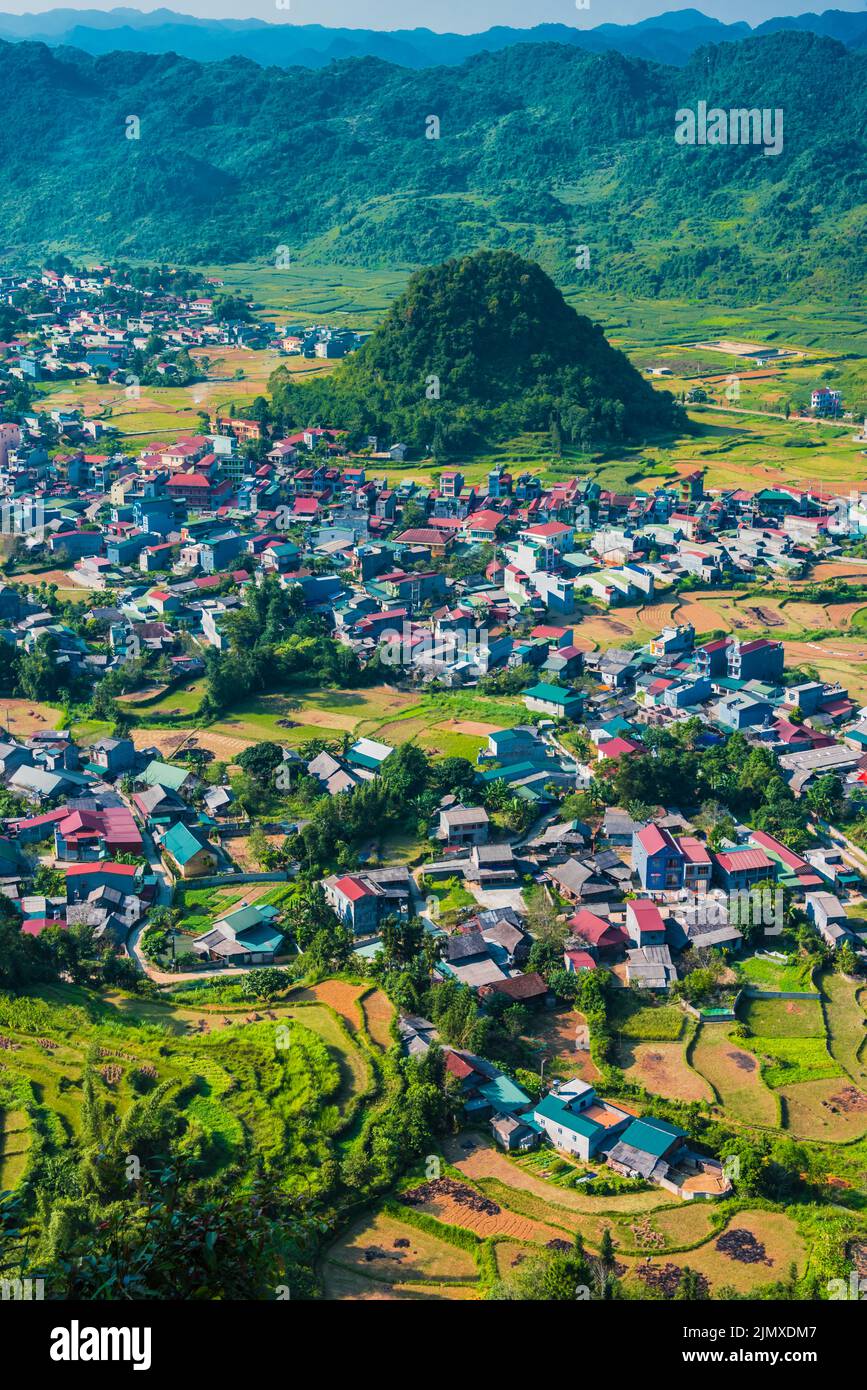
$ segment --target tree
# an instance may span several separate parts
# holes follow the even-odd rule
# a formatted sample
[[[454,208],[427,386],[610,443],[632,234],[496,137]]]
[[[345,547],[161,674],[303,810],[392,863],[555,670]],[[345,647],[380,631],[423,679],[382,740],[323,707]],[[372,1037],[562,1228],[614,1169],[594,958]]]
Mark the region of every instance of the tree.
[[[600,1259],[605,1270],[613,1270],[615,1261],[615,1248],[610,1227],[606,1226],[603,1230],[600,1242]]]
[[[236,756],[235,761],[251,778],[273,785],[275,774],[283,762],[283,752],[280,744],[273,741],[263,741],[249,747]]]
[[[244,978],[243,984],[244,992],[255,998],[265,1001],[269,1001],[274,998],[284,990],[289,982],[289,978],[285,972],[275,967],[262,967],[249,970]]]

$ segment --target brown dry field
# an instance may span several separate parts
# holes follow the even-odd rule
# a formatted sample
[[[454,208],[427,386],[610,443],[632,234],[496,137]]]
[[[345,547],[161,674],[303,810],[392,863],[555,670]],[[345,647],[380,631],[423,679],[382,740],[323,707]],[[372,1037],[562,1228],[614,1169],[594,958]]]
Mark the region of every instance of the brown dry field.
[[[472,720],[453,720],[441,723],[437,727],[445,731],[473,736],[486,737],[490,734],[498,731],[500,726]]]
[[[867,579],[867,560],[860,563],[849,561],[827,561],[816,565],[812,573],[812,578],[818,580],[839,578],[844,579],[853,578]]]
[[[645,606],[638,610],[638,616],[643,624],[656,630],[660,630],[673,621],[673,616],[678,607],[677,602],[660,602]]]
[[[675,1042],[653,1042],[631,1045],[624,1043],[620,1046],[619,1063],[628,1079],[642,1085],[650,1092],[669,1099],[713,1102],[713,1093],[707,1081],[692,1069],[685,1061],[683,1044]]]
[[[115,697],[119,703],[136,704],[156,698],[164,694],[169,688],[165,683],[146,686],[137,690],[122,693]]]
[[[552,1240],[564,1240],[564,1230],[503,1209],[496,1216],[473,1210],[449,1196],[437,1196],[413,1208],[447,1224],[453,1224],[472,1231],[482,1238],[502,1235],[517,1240],[543,1245]]]
[[[250,746],[251,740],[218,734],[207,728],[195,729],[182,729],[176,732],[146,728],[133,730],[131,736],[137,749],[154,746],[165,756],[171,758],[182,744],[187,743],[191,733],[196,741],[193,746],[203,748],[214,753],[216,760],[231,764],[240,753]]]
[[[390,1023],[394,1015],[394,1006],[382,990],[377,989],[363,999],[361,1004],[368,1032],[375,1043],[386,1051],[391,1045]]]
[[[792,1262],[796,1262],[800,1272],[804,1268],[806,1248],[792,1220],[784,1213],[757,1211],[737,1213],[726,1228],[750,1231],[764,1246],[770,1264],[745,1264],[716,1249],[716,1235],[701,1248],[671,1255],[671,1260],[682,1267],[686,1266],[708,1277],[711,1291],[727,1285],[744,1294],[759,1285],[773,1282],[785,1277]]]
[[[787,1129],[799,1139],[835,1142],[849,1142],[867,1134],[867,1097],[864,1097],[863,1108],[844,1110],[841,1101],[841,1094],[850,1083],[847,1076],[831,1079],[803,1082],[780,1088],[779,1093],[783,1101]],[[835,1113],[823,1102],[828,1102],[835,1107]]]
[[[733,625],[727,616],[710,602],[691,600],[680,605],[677,611],[677,621],[681,623],[692,623],[698,636],[716,629],[731,631]]]
[[[549,1066],[554,1057],[561,1060],[570,1077],[577,1076],[590,1083],[598,1081],[599,1073],[588,1051],[577,1049],[575,1045],[576,1031],[579,1027],[586,1027],[584,1015],[572,1009],[568,1011],[545,1014],[534,1020],[527,1036],[535,1044],[541,1043],[542,1047],[539,1053],[539,1062],[544,1059]]]
[[[36,587],[43,582],[49,585],[56,584],[61,594],[75,601],[81,601],[87,605],[98,604],[101,591],[89,589],[72,581],[68,570],[55,569],[36,573],[29,572],[15,574],[13,578],[14,582]]]
[[[326,1263],[324,1267],[324,1279],[326,1298],[330,1301],[476,1301],[482,1297],[480,1288],[466,1285],[391,1284]]]
[[[365,989],[365,985],[353,985],[339,980],[329,979],[312,987],[293,992],[290,1002],[320,1002],[333,1009],[345,1021],[351,1033],[357,1032],[359,1025],[359,1012],[358,999]]]
[[[297,722],[307,725],[346,732],[353,732],[360,719],[357,715],[348,715],[326,710],[305,708],[298,713],[300,714]]]
[[[865,606],[864,601],[856,602],[832,604],[823,605],[832,628],[845,628],[849,627],[855,614],[863,610]]]
[[[644,1212],[663,1205],[670,1205],[671,1198],[659,1190],[610,1196],[602,1199],[584,1195],[571,1188],[554,1188],[508,1158],[491,1144],[478,1142],[475,1148],[469,1152],[462,1150],[459,1140],[448,1140],[444,1147],[448,1160],[470,1180],[487,1177],[496,1178],[508,1186],[529,1192],[549,1203],[554,1199],[558,1205],[575,1212],[597,1215],[601,1206],[608,1212],[629,1213]]]
[[[328,1259],[353,1267],[388,1283],[432,1279],[447,1283],[478,1280],[478,1270],[471,1254],[415,1227],[379,1212],[373,1216],[365,1215],[328,1251]],[[388,1259],[366,1260],[365,1253],[373,1248],[389,1255]],[[395,1240],[409,1240],[409,1248],[395,1246]]]
[[[28,737],[38,731],[52,730],[57,728],[63,712],[55,707],[24,699],[0,698],[0,722],[10,732],[22,737]]]

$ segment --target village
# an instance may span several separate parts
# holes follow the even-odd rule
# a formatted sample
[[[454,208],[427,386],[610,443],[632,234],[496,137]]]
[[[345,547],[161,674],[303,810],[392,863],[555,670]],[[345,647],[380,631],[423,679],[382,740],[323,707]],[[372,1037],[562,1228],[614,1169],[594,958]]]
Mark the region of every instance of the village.
[[[286,982],[315,949],[320,975],[372,977],[395,1004],[392,1043],[406,1060],[441,1054],[466,1147],[451,1156],[472,1175],[475,1151],[536,1164],[545,1154],[588,1193],[657,1191],[685,1204],[733,1199],[740,1170],[723,1144],[663,1104],[712,1106],[716,1121],[761,1122],[813,1142],[856,1139],[867,1103],[859,1036],[842,1059],[833,1027],[819,1026],[823,979],[848,1019],[867,971],[867,683],[826,646],[833,613],[853,630],[867,595],[867,493],[800,486],[708,486],[702,468],[622,493],[586,477],[496,464],[471,483],[464,466],[437,465],[428,482],[401,440],[370,436],[353,447],[328,423],[282,433],[266,413],[201,412],[198,432],[143,442],[77,410],[41,412],[30,384],[94,377],[133,394],[157,378],[196,381],[194,350],[244,344],[316,362],[354,352],[365,335],[328,326],[279,332],[216,298],[216,286],[146,293],[154,307],[100,310],[107,277],[47,271],[37,280],[0,280],[0,294],[35,293],[27,329],[0,347],[0,892],[23,937],[84,939],[114,984],[166,996],[265,976]],[[464,1029],[417,1012],[420,984],[467,1011]],[[441,1176],[411,1200],[423,1207],[457,1196]],[[791,637],[787,604],[799,607],[800,629]],[[833,409],[817,387],[816,417]]]

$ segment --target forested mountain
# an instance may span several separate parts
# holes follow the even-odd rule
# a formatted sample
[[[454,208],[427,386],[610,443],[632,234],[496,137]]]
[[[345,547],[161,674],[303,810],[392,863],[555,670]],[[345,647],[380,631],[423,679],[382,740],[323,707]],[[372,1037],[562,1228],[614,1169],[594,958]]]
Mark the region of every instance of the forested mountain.
[[[425,28],[388,31],[242,19],[203,19],[163,9],[145,12],[120,7],[111,11],[58,9],[39,14],[0,15],[0,38],[36,40],[76,47],[95,55],[120,50],[155,54],[173,52],[201,61],[215,61],[239,55],[265,65],[320,67],[350,57],[372,56],[413,68],[460,63],[479,52],[496,51],[521,43],[561,42],[592,52],[612,51],[663,63],[684,64],[697,48],[710,42],[734,41],[749,35],[793,28],[820,34],[857,46],[867,37],[867,15],[838,10],[771,19],[753,29],[744,21],[725,23],[691,8],[669,12],[632,24],[603,23],[581,28],[561,23],[544,23],[523,30],[501,25],[475,34],[437,33]]]
[[[551,429],[553,437],[589,445],[592,440],[647,437],[648,432],[673,429],[684,421],[669,392],[655,391],[620,352],[610,346],[599,327],[570,307],[547,275],[536,265],[509,251],[486,251],[418,271],[367,342],[329,377],[298,386],[283,367],[271,378],[272,406],[285,427],[327,422],[349,429],[358,441],[371,431],[404,441],[441,459],[490,439],[507,438],[522,430]]]
[[[202,65],[180,57],[114,53],[101,58],[32,43],[0,44],[0,80],[8,117],[0,126],[0,215],[6,252],[59,245],[72,252],[206,263],[275,256],[278,245],[303,258],[365,265],[428,264],[484,246],[506,247],[538,260],[558,279],[640,294],[710,293],[750,300],[783,294],[841,299],[861,293],[866,245],[863,197],[867,124],[867,56],[808,33],[789,32],[701,49],[681,68],[659,66],[613,53],[592,55],[561,45],[520,46],[471,58],[462,66],[411,71],[367,57],[316,70],[262,68],[242,59]],[[783,153],[770,158],[757,146],[680,146],[674,142],[675,112],[701,101],[711,106],[781,108],[785,119]],[[575,246],[589,246],[589,267],[577,268]],[[432,114],[439,119],[439,139],[427,138]]]

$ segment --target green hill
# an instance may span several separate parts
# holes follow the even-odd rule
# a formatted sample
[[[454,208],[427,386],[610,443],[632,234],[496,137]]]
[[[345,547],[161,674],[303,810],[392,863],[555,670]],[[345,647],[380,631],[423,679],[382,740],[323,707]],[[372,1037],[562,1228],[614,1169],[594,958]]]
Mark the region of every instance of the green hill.
[[[442,456],[485,439],[504,439],[524,430],[546,430],[554,420],[565,440],[637,438],[681,424],[681,413],[668,392],[656,392],[620,352],[610,346],[599,327],[573,310],[541,267],[509,251],[484,251],[417,272],[370,339],[327,379],[296,386],[284,368],[271,377],[272,403],[286,424],[304,425],[315,419],[347,427],[357,436],[379,432]]]
[[[78,254],[205,263],[275,257],[281,245],[303,260],[377,266],[429,264],[485,246],[510,249],[539,261],[559,282],[646,296],[693,294],[753,301],[772,296],[841,298],[859,293],[865,270],[864,170],[867,135],[867,55],[810,33],[790,32],[701,48],[681,67],[666,67],[612,52],[596,55],[558,44],[517,45],[452,66],[412,71],[372,58],[354,59],[317,70],[262,68],[242,58],[204,65],[173,54],[111,53],[101,57],[35,43],[0,44],[0,81],[8,117],[0,126],[0,205],[5,253],[57,246]],[[726,108],[781,108],[785,116],[784,151],[771,159],[757,146],[679,146],[674,142],[675,111],[701,102]],[[575,244],[590,246],[590,268],[575,269]],[[140,118],[140,139],[127,139],[128,116]],[[425,138],[430,115],[440,118],[439,139]]]

